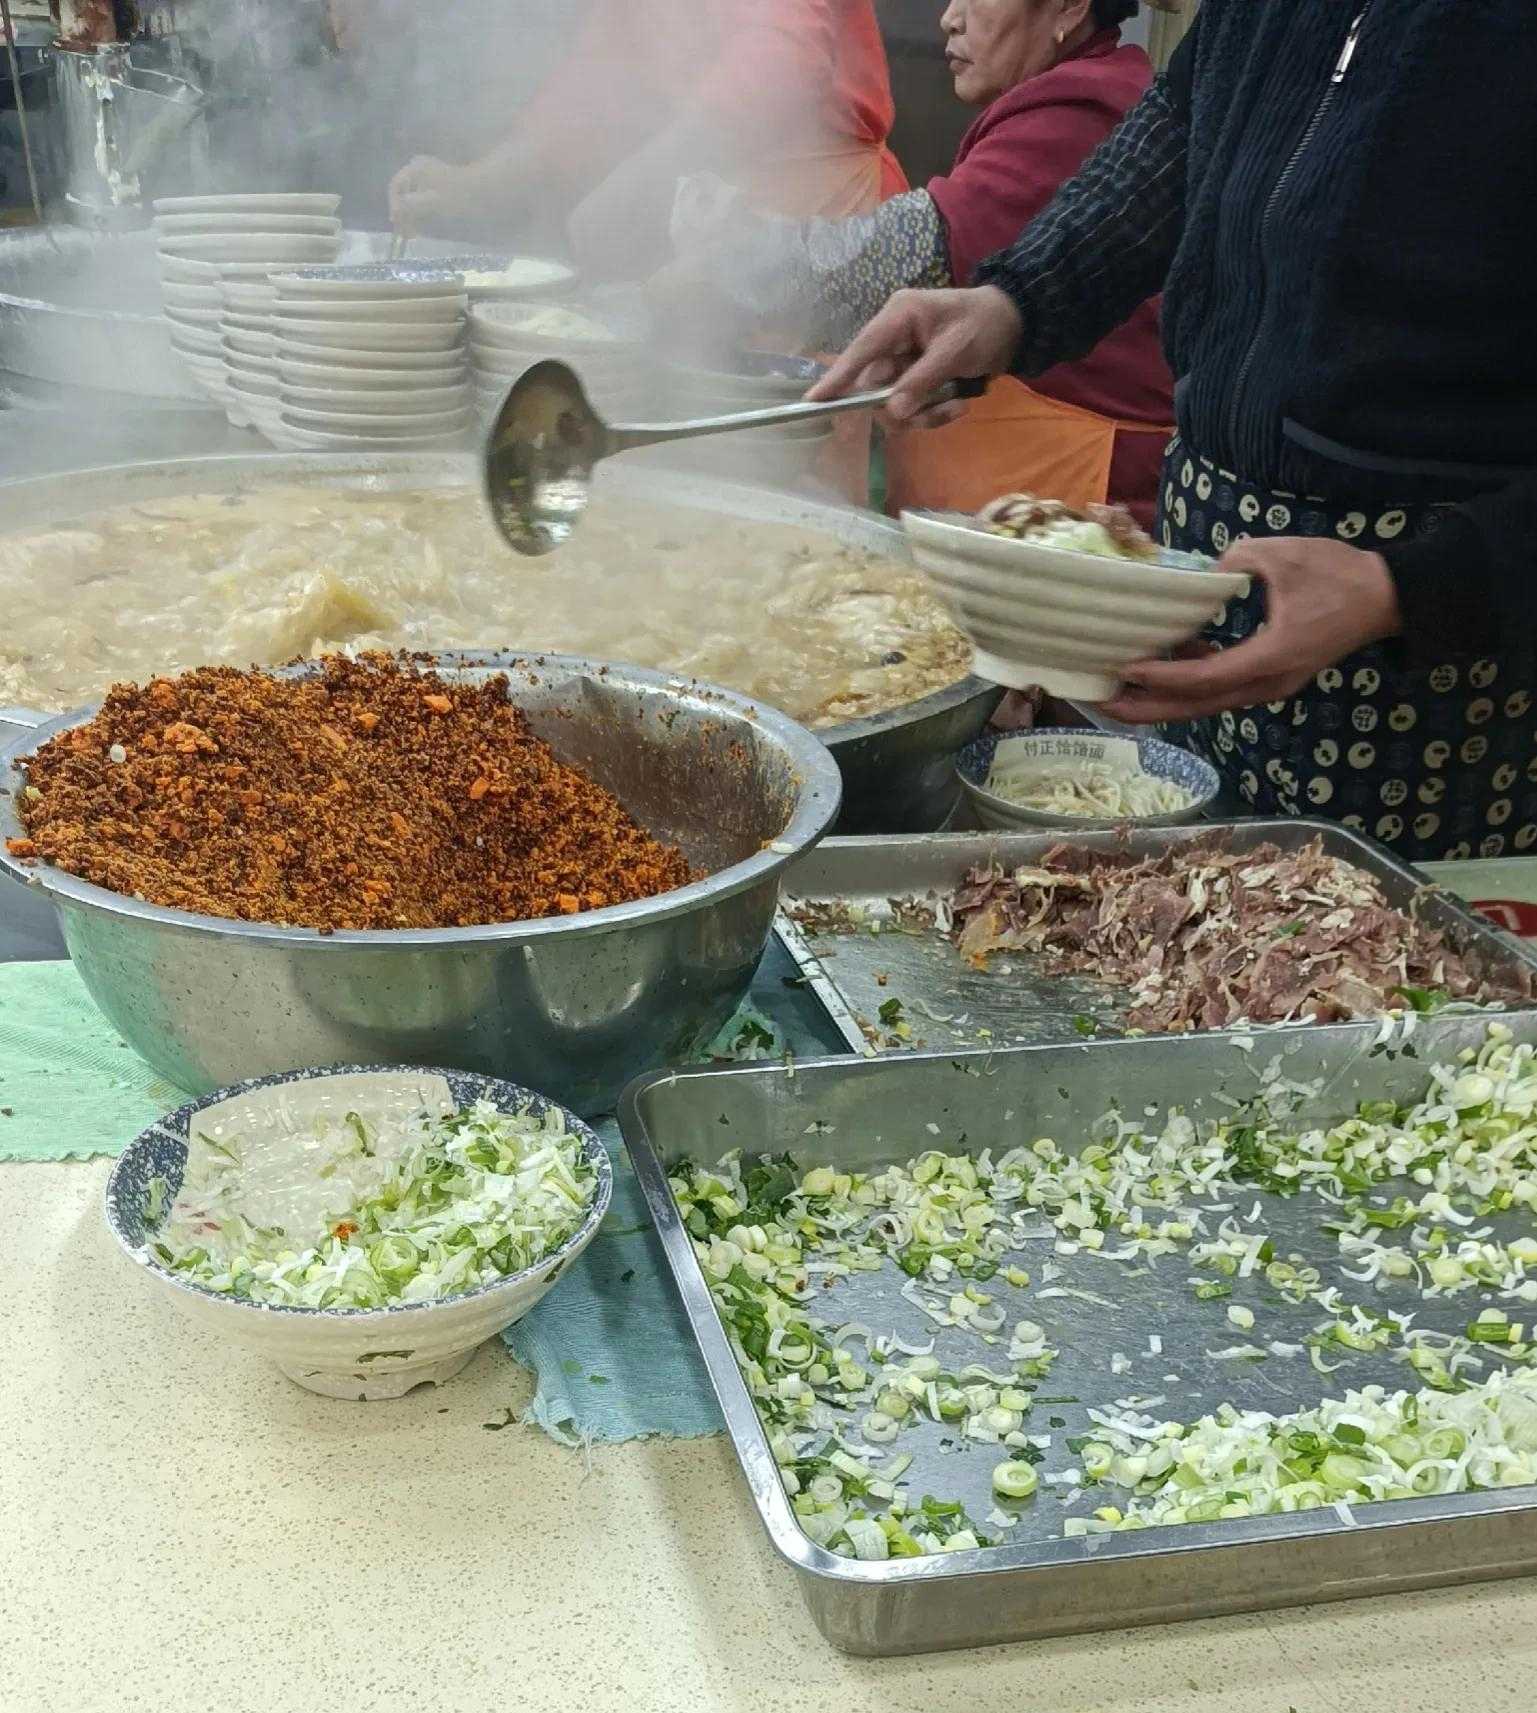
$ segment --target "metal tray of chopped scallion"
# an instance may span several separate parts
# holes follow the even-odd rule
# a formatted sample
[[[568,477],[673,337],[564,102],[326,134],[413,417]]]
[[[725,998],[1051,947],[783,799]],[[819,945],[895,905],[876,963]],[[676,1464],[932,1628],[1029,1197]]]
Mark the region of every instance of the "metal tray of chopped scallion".
[[[849,1047],[866,1056],[888,1051],[970,1049],[1063,1042],[1126,1031],[1127,992],[1085,976],[1052,974],[1046,958],[1029,952],[998,952],[979,965],[962,955],[948,932],[947,900],[973,870],[995,865],[1008,870],[1036,864],[1055,846],[1152,858],[1217,838],[1236,853],[1269,843],[1288,853],[1319,839],[1324,853],[1359,869],[1379,884],[1387,904],[1442,932],[1451,948],[1496,978],[1537,968],[1537,949],[1524,945],[1376,843],[1338,824],[1308,818],[1247,819],[1130,832],[949,833],[829,839],[805,856],[788,875],[775,931]]]
[[[854,1654],[899,1654],[1373,1594],[1537,1571],[1537,1223],[1537,1014],[1495,1021],[1474,1015],[1403,1019],[1388,1039],[1375,1021],[1246,1036],[1224,1033],[661,1073],[631,1085],[620,1112],[626,1142],[762,1521],[829,1641]]]

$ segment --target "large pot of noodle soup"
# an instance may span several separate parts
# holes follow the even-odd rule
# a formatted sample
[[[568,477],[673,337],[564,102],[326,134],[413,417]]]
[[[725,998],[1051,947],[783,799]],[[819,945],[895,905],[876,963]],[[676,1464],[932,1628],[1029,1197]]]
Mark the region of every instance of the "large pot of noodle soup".
[[[840,833],[933,830],[956,804],[952,756],[981,730],[1000,693],[969,676],[970,650],[911,561],[900,529],[876,515],[775,492],[620,463],[605,467],[593,509],[569,547],[538,561],[509,553],[484,515],[475,460],[458,453],[385,455],[255,455],[145,463],[0,484],[0,731],[97,700],[110,684],[206,664],[268,664],[341,647],[550,649],[697,677],[761,699],[816,732],[838,758],[845,783]]]

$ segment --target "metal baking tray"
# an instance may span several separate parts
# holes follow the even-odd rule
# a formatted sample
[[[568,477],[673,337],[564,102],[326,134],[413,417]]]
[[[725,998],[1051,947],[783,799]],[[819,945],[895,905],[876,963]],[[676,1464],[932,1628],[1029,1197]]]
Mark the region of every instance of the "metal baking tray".
[[[1289,1080],[1322,1084],[1296,1120],[1337,1121],[1364,1099],[1416,1099],[1431,1066],[1484,1039],[1486,1020],[1466,1015],[1420,1022],[1406,1048],[1382,1047],[1377,1022],[1349,1023],[1242,1038],[1223,1033],[1019,1048],[992,1054],[920,1054],[655,1074],[632,1085],[621,1105],[622,1132],[760,1516],[776,1550],[795,1570],[816,1625],[835,1647],[861,1655],[890,1655],[1114,1628],[1517,1575],[1537,1571],[1537,1486],[1356,1506],[1353,1525],[1329,1510],[1064,1539],[1065,1504],[1045,1482],[1001,1544],[977,1551],[909,1560],[852,1562],[815,1545],[800,1531],[667,1183],[664,1164],[683,1154],[712,1163],[732,1148],[867,1171],[935,1147],[997,1148],[1049,1134],[1070,1145],[1117,1101],[1126,1113],[1180,1106],[1199,1122],[1232,1112],[1219,1097],[1249,1095],[1272,1060]],[[1131,1396],[1163,1398],[1150,1414],[1189,1422],[1221,1401],[1283,1414],[1367,1383],[1413,1387],[1414,1370],[1386,1355],[1355,1354],[1326,1379],[1302,1356],[1251,1363],[1209,1361],[1205,1351],[1248,1340],[1296,1339],[1325,1317],[1317,1307],[1276,1308],[1259,1282],[1236,1280],[1229,1301],[1196,1302],[1187,1258],[1173,1254],[1141,1277],[1087,1253],[1057,1259],[1063,1286],[1086,1289],[1115,1306],[1039,1297],[1039,1261],[1052,1253],[1045,1222],[1040,1253],[1024,1255],[1037,1285],[1019,1294],[989,1281],[1011,1316],[1038,1319],[1061,1354],[1024,1425],[1027,1433],[1053,1432],[1042,1473],[1074,1465],[1066,1440],[1086,1431],[1086,1408]],[[917,1454],[904,1482],[912,1493],[962,1500],[984,1530],[994,1446],[944,1453],[935,1428],[906,1433],[894,1448]],[[937,1331],[897,1291],[903,1277],[892,1267],[836,1285],[817,1312],[830,1323],[852,1318],[913,1338]],[[1320,1229],[1329,1209],[1314,1198],[1262,1198],[1262,1216],[1281,1253],[1296,1249],[1337,1279],[1334,1240]],[[1466,1296],[1421,1306],[1417,1290],[1383,1292],[1381,1306],[1418,1310],[1416,1324],[1458,1331],[1477,1310]],[[940,1359],[998,1361],[998,1352],[954,1330],[937,1332]],[[1239,1301],[1257,1310],[1253,1335],[1228,1326],[1225,1309]],[[1537,1042],[1537,1014],[1510,1017],[1517,1038]],[[1115,1352],[1131,1358],[1131,1371],[1112,1372]],[[1245,1191],[1234,1216],[1246,1220],[1253,1196]],[[1375,1301],[1367,1286],[1354,1286],[1354,1300]]]
[[[960,833],[828,839],[795,865],[788,875],[776,932],[850,1048],[865,1056],[891,1050],[981,1049],[1077,1040],[1088,1034],[1115,1034],[1121,1028],[1122,1002],[1116,991],[1083,977],[1053,977],[1039,955],[996,953],[982,970],[965,961],[945,935],[922,923],[904,929],[888,907],[893,901],[930,902],[953,891],[975,865],[996,861],[1008,868],[1036,861],[1064,841],[1083,849],[1151,856],[1219,834],[1238,852],[1269,842],[1289,851],[1320,837],[1325,851],[1377,878],[1389,903],[1442,930],[1454,947],[1491,972],[1537,966],[1537,948],[1516,940],[1375,842],[1335,823],[1303,817],[1225,821],[1131,832]],[[819,915],[848,916],[847,906],[861,917],[885,917],[881,932],[815,925]],[[895,999],[911,1037],[898,1040],[879,1012]]]

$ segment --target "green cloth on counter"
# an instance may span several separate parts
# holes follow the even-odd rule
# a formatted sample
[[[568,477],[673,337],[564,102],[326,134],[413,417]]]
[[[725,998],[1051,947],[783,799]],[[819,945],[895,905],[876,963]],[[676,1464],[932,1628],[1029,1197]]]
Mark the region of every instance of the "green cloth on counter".
[[[94,1005],[71,962],[0,963],[0,1161],[44,1161],[118,1154],[147,1124],[184,1103],[188,1096],[153,1072],[119,1036]]]
[[[614,1120],[596,1125],[615,1162],[615,1191],[611,1210],[597,1237],[551,1294],[503,1336],[512,1355],[536,1374],[537,1392],[521,1419],[566,1445],[610,1443],[653,1436],[692,1437],[719,1431],[721,1415]],[[149,1071],[96,1010],[69,962],[0,965],[0,1110],[0,1161],[49,1160],[117,1153],[146,1125],[188,1098]],[[747,1001],[711,1045],[709,1057],[771,1059],[787,1048],[800,1057],[838,1048],[838,1040],[813,995],[802,987],[782,947],[773,942]]]

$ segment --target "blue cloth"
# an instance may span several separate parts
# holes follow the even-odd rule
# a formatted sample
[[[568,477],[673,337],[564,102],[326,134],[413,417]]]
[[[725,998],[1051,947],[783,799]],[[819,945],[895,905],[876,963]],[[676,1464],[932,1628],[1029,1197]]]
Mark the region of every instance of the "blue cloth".
[[[611,1118],[596,1126],[612,1156],[615,1170],[612,1206],[601,1231],[542,1304],[503,1335],[512,1355],[537,1375],[536,1395],[523,1417],[566,1445],[611,1443],[655,1436],[690,1438],[720,1431],[720,1411],[615,1123]],[[799,1057],[844,1050],[816,1002],[803,988],[786,986],[796,972],[775,940],[755,982],[744,1014],[775,1035],[774,1058],[787,1048]],[[715,1053],[727,1053],[744,1020],[740,1013],[712,1046]]]

